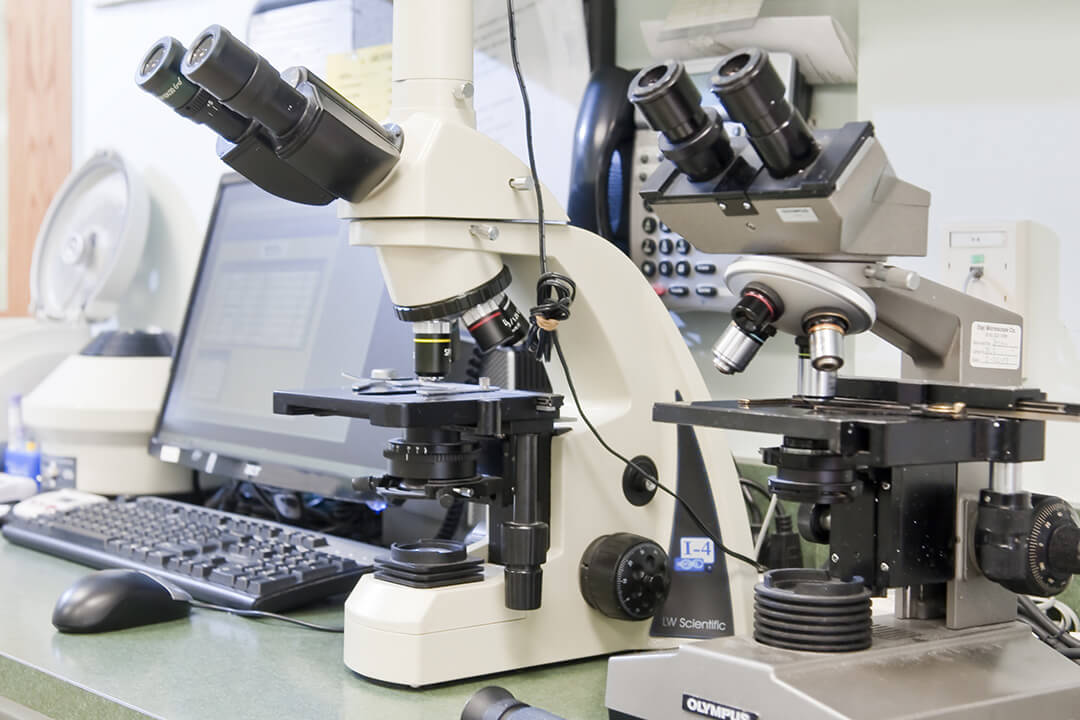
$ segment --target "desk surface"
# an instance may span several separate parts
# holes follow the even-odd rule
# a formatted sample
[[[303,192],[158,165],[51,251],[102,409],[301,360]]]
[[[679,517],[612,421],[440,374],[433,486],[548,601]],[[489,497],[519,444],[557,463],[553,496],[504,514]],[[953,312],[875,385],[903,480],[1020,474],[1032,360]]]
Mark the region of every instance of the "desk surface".
[[[364,680],[342,665],[342,635],[321,633],[270,621],[246,619],[217,612],[193,610],[191,618],[99,635],[61,635],[50,624],[52,608],[60,593],[89,569],[0,541],[0,695],[51,717],[81,719],[158,717],[170,720],[269,718],[342,719],[393,718],[397,720],[456,720],[473,691],[488,684],[502,685],[521,699],[574,720],[606,719],[603,701],[606,661],[590,660],[419,690],[386,687]],[[332,624],[342,623],[342,608],[326,606],[296,613],[297,617]]]

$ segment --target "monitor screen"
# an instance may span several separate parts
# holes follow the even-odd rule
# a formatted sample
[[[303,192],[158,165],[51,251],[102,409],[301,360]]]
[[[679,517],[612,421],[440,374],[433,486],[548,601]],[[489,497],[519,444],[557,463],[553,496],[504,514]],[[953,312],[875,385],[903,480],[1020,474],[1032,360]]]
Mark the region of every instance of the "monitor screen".
[[[328,495],[351,496],[348,478],[384,472],[383,447],[398,431],[340,417],[283,416],[272,413],[274,390],[330,387],[350,384],[343,374],[365,377],[375,368],[393,368],[405,376],[411,371],[411,326],[395,318],[373,248],[348,246],[347,224],[337,218],[335,206],[309,207],[277,198],[238,177],[226,177],[220,186],[177,349],[170,382],[150,451],[168,461],[181,462],[199,470]]]

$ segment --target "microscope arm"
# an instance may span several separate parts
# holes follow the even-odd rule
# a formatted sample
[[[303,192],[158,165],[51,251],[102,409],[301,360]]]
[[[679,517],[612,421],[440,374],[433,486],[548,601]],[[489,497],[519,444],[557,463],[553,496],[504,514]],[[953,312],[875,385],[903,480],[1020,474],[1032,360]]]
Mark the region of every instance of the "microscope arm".
[[[902,377],[940,382],[1018,386],[1022,381],[1018,348],[1014,367],[977,367],[972,364],[972,344],[982,339],[974,323],[991,324],[997,330],[1022,334],[1023,318],[1015,313],[954,289],[893,267],[852,262],[812,263],[848,280],[862,289],[872,299],[876,309],[876,320],[870,331],[903,352]]]

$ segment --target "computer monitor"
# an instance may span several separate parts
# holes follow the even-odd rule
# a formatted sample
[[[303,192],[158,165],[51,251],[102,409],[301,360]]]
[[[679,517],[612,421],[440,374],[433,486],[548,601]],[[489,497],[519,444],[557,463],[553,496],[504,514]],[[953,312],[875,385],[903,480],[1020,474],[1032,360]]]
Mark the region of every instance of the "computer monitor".
[[[274,390],[328,387],[352,384],[341,373],[367,377],[375,368],[392,368],[407,377],[411,370],[411,327],[395,317],[373,248],[348,246],[347,225],[336,217],[336,208],[298,205],[270,195],[238,176],[225,176],[220,184],[175,356],[170,380],[149,452],[168,462],[177,462],[206,473],[334,497],[356,499],[350,478],[384,473],[383,447],[398,431],[340,417],[284,416],[272,413]]]

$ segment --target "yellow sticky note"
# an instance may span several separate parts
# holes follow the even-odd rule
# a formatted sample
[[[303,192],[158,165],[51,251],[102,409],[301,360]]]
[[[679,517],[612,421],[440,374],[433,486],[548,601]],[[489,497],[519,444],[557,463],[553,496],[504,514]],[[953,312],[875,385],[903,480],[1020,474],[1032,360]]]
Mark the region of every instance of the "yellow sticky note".
[[[330,55],[327,60],[327,82],[335,89],[368,115],[380,122],[384,121],[389,114],[391,97],[391,44],[386,44]]]

